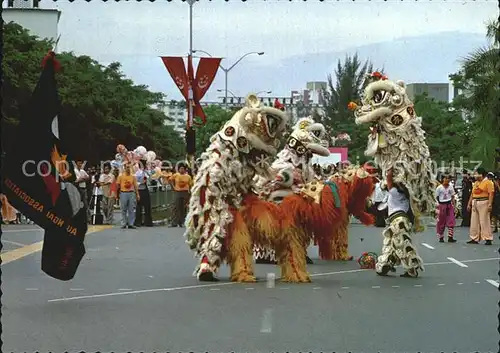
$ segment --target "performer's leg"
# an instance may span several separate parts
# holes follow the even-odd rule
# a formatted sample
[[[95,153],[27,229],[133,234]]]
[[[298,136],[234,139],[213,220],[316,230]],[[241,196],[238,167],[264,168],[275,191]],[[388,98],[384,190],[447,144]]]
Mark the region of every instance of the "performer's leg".
[[[416,247],[412,243],[412,225],[406,217],[398,217],[392,222],[394,223],[393,230],[394,228],[393,244],[396,249],[396,253],[398,256],[405,271],[401,276],[404,277],[418,277],[418,271],[424,271],[423,262],[418,253]]]
[[[471,213],[471,219],[469,233],[470,240],[466,243],[471,244],[477,244],[480,240],[480,220],[479,213],[477,207],[477,203],[478,201],[473,200],[472,202]]]
[[[154,226],[153,225],[152,216],[151,199],[149,190],[146,188],[147,189],[141,191],[140,195],[142,204],[143,204],[145,214],[144,217],[144,225],[148,227]]]
[[[396,250],[392,243],[393,232],[389,223],[386,227],[382,233],[384,238],[383,241],[383,245],[381,253],[377,260],[376,267],[376,273],[383,276],[387,275],[390,271],[395,273],[395,267],[394,267],[397,263],[398,259],[396,255]]]
[[[447,218],[446,206],[445,204],[441,204],[438,206],[437,213],[436,233],[440,242],[444,242],[444,234]]]
[[[256,280],[254,273],[252,258],[252,239],[248,228],[240,212],[235,212],[233,222],[231,226],[230,242],[227,250],[228,254],[227,258],[231,273],[231,281],[236,282],[255,282]]]
[[[284,230],[284,237],[285,241],[276,248],[276,255],[281,268],[281,279],[283,282],[302,283],[312,282],[307,271],[306,258],[306,248],[303,240],[307,235],[304,229],[292,226],[287,226]]]
[[[448,205],[448,210],[447,214],[446,225],[448,228],[448,242],[453,243],[457,242],[454,238],[454,228],[456,224],[455,211],[455,210],[452,204]]]
[[[121,224],[122,228],[126,228],[128,223],[128,213],[130,193],[125,193],[123,192],[119,194],[120,198],[120,206],[122,215]]]
[[[479,217],[480,229],[481,239],[486,241],[486,245],[491,245],[491,242],[493,239],[491,228],[490,212],[488,210],[488,201],[486,200],[484,201],[477,201],[477,206]]]

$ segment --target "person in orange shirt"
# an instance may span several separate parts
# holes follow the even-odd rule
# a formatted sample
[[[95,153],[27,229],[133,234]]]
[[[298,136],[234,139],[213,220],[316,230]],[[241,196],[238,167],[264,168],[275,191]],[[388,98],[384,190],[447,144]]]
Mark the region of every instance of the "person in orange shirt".
[[[128,228],[131,229],[135,229],[134,223],[135,221],[135,208],[138,200],[140,199],[138,185],[136,178],[131,172],[131,164],[124,165],[124,172],[120,174],[116,182],[117,184],[117,190],[119,194],[120,203],[120,207],[122,212],[121,228],[124,229]]]
[[[178,172],[171,176],[170,181],[173,186],[174,192],[174,198],[175,212],[171,226],[175,227],[177,226],[182,227],[184,223],[186,215],[187,205],[189,201],[190,194],[190,190],[193,184],[193,181],[190,175],[188,174],[184,165],[180,165],[178,168]]]
[[[490,216],[492,208],[494,193],[494,187],[493,182],[486,177],[487,174],[484,168],[478,168],[474,176],[475,176],[476,181],[473,185],[471,196],[469,200],[467,208],[471,213],[471,222],[469,235],[470,239],[466,244],[478,244],[480,240],[485,240],[485,245],[492,245],[492,239],[493,239],[490,222]]]

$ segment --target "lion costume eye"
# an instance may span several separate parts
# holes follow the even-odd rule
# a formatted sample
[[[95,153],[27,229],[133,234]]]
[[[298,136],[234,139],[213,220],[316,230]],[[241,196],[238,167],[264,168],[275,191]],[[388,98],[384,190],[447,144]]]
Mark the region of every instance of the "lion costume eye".
[[[297,142],[298,141],[294,138],[290,138],[288,142],[289,147],[294,148],[296,146]]]
[[[306,151],[305,147],[301,146],[298,146],[296,150],[297,154],[299,155],[303,155]]]

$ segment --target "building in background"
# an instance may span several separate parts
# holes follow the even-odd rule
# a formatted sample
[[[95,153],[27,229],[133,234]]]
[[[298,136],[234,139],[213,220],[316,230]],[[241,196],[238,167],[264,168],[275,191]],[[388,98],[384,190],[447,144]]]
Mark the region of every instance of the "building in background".
[[[166,115],[167,119],[165,119],[164,124],[167,125],[172,126],[175,131],[184,136],[186,130],[187,116],[187,112],[186,103],[183,101],[178,101],[172,100],[163,105],[159,105],[158,108],[161,111]]]
[[[56,9],[39,8],[39,0],[9,0],[6,7],[3,8],[2,17],[5,23],[14,22],[29,30],[31,34],[37,36],[41,39],[49,39],[55,42],[59,39],[58,24],[62,12]]]
[[[426,93],[429,98],[433,98],[437,101],[446,102],[450,102],[453,97],[452,96],[450,100],[450,83],[412,83],[407,85],[406,91],[410,99],[414,100],[416,96]]]
[[[308,90],[309,94],[309,102],[314,105],[318,105],[323,106],[324,104],[324,100],[323,91],[327,89],[327,82],[321,81],[316,81],[312,82],[307,82],[306,85],[306,89]]]

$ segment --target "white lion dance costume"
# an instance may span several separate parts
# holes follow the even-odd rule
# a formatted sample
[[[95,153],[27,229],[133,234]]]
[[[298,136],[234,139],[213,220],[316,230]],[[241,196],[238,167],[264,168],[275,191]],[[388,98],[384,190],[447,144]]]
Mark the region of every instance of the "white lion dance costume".
[[[293,128],[293,130],[283,150],[279,152],[277,158],[271,166],[270,174],[271,178],[266,179],[262,177],[257,182],[258,188],[262,190],[261,196],[267,200],[278,204],[287,196],[293,193],[298,193],[302,186],[310,182],[316,177],[312,165],[312,158],[314,154],[322,156],[329,156],[328,143],[326,139],[326,131],[323,125],[319,123],[315,123],[313,119],[309,117],[300,119]],[[267,247],[260,245],[255,245],[253,255],[257,263],[276,263],[275,250],[271,247]],[[309,263],[311,259],[307,259]]]
[[[434,193],[434,176],[432,172],[429,150],[425,141],[425,134],[421,126],[421,118],[417,116],[405,89],[405,85],[403,81],[393,82],[376,72],[369,77],[370,81],[365,89],[361,107],[353,103],[348,104],[350,109],[355,110],[356,124],[371,124],[372,132],[369,139],[366,155],[374,158],[375,163],[382,171],[383,176],[387,177],[387,171],[392,170],[393,178],[393,185],[406,194],[409,200],[410,207],[408,213],[412,213],[414,217],[413,225],[408,214],[404,212],[395,212],[387,221],[388,225],[383,232],[384,239],[382,252],[375,267],[378,274],[385,275],[390,271],[395,272],[395,266],[401,264],[405,271],[404,276],[418,277],[418,270],[424,271],[422,261],[418,254],[416,248],[412,243],[412,236],[413,230],[419,232],[424,229],[420,224],[420,216],[431,211],[435,206]]]
[[[269,244],[275,242],[279,237],[282,216],[278,206],[260,199],[252,190],[254,177],[260,173],[265,175],[270,167],[269,163],[276,155],[287,121],[287,115],[279,109],[263,106],[255,95],[248,95],[246,102],[246,106],[237,112],[211,140],[211,144],[201,156],[201,162],[192,190],[186,222],[186,232],[187,242],[200,258],[201,262],[195,271],[197,278],[202,281],[216,281],[216,273],[222,262],[227,262],[231,269],[231,280],[239,282],[252,282],[256,280],[253,273],[252,248],[253,242]]]

